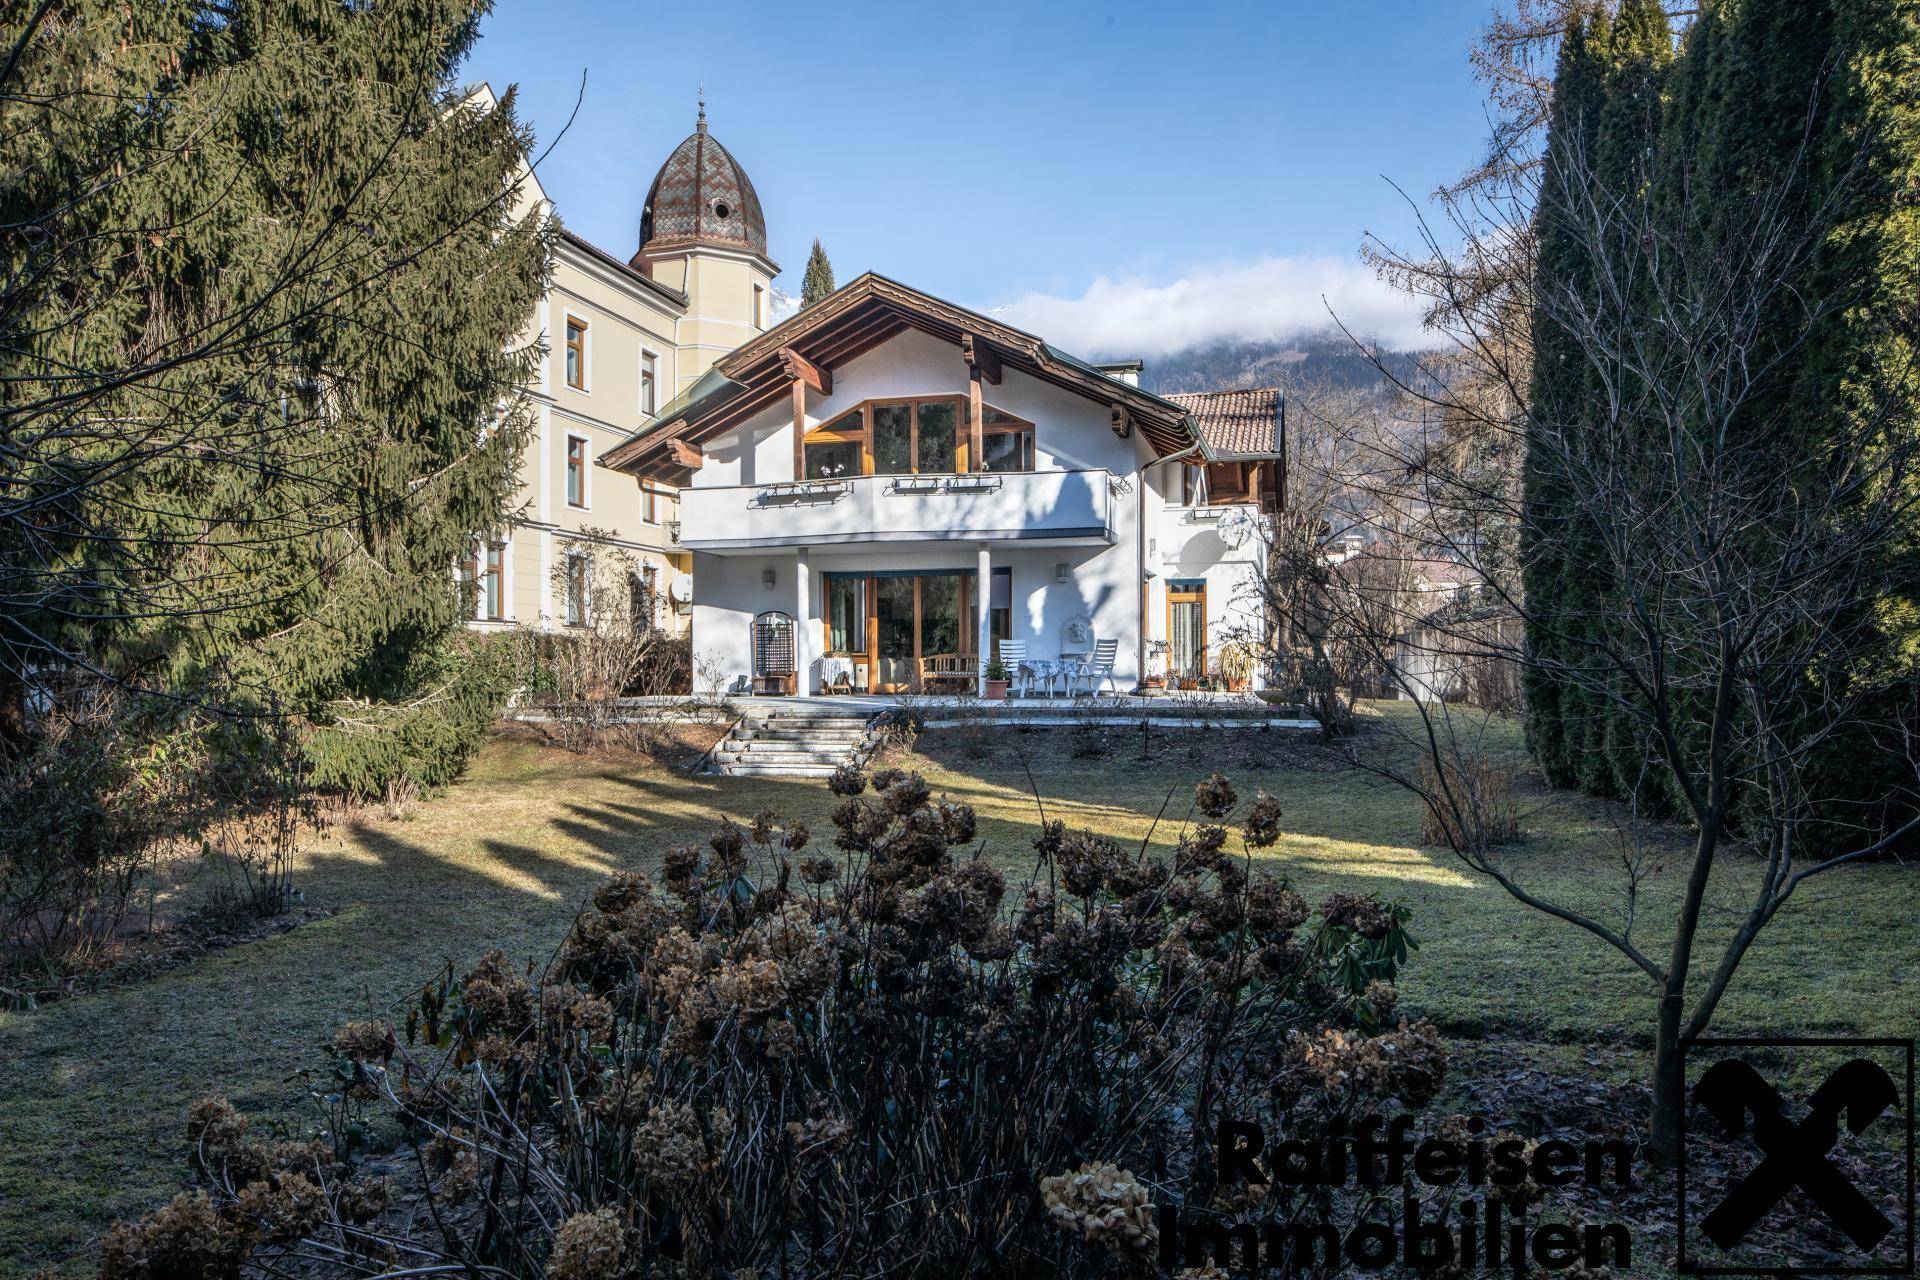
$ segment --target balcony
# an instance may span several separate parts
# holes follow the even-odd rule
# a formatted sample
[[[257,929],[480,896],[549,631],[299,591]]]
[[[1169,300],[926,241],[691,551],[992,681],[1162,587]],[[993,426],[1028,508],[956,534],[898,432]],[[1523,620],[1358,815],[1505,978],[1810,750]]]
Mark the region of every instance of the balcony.
[[[1166,507],[1158,526],[1156,539],[1159,563],[1167,572],[1201,572],[1208,566],[1229,560],[1263,559],[1271,533],[1272,519],[1251,503],[1235,503],[1211,506]]]
[[[689,550],[729,554],[811,545],[942,541],[1025,541],[1040,545],[1111,545],[1114,478],[1104,469],[858,477],[763,485],[695,487],[680,491],[682,534],[680,545]]]

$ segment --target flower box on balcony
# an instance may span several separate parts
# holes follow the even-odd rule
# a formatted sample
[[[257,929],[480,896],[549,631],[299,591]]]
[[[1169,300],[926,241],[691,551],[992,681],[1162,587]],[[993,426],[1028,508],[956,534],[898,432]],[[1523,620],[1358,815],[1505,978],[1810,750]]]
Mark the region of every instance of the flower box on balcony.
[[[825,497],[836,497],[850,491],[850,482],[842,479],[821,479],[798,482],[779,483],[761,488],[758,495],[759,501],[763,504],[793,501],[813,500]]]
[[[970,492],[985,492],[997,490],[1001,487],[1001,478],[995,475],[982,473],[953,475],[945,484],[949,491]]]
[[[908,493],[913,494],[937,492],[941,486],[941,478],[933,475],[902,475],[894,478],[892,486],[895,493]]]

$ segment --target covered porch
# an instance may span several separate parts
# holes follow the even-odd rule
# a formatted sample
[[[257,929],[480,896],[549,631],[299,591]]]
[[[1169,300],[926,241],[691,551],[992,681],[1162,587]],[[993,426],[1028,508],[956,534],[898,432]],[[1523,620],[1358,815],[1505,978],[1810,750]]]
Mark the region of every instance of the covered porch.
[[[1014,542],[967,547],[942,544],[913,552],[847,547],[796,549],[784,562],[760,572],[774,583],[773,596],[748,619],[733,611],[703,613],[695,626],[716,641],[715,629],[752,631],[751,680],[734,692],[799,697],[982,696],[996,661],[1020,693],[1061,697],[1129,694],[1137,684],[1134,656],[1139,634],[1139,592],[1103,580],[1112,567],[1082,548]]]

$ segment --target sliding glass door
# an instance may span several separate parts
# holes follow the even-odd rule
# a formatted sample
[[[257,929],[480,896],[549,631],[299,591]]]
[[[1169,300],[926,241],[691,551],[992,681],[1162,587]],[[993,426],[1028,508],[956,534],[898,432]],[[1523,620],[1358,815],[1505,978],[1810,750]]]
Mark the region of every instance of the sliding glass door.
[[[957,570],[922,574],[830,575],[826,583],[828,653],[871,660],[871,687],[882,693],[912,690],[921,680],[926,658],[972,655],[975,649],[978,615],[974,572]],[[870,604],[870,614],[862,620],[855,614]]]

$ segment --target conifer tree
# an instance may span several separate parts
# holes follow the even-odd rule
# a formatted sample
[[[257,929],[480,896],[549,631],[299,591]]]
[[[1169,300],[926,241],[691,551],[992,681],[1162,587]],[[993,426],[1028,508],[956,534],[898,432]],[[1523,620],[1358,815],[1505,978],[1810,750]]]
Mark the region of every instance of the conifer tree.
[[[1584,695],[1552,673],[1574,657],[1578,647],[1577,514],[1570,510],[1567,480],[1547,461],[1556,451],[1536,446],[1530,449],[1522,478],[1527,519],[1522,532],[1523,591],[1529,606],[1528,646],[1538,657],[1524,672],[1529,746],[1545,774],[1556,785],[1570,785],[1579,779]],[[1597,9],[1573,21],[1560,49],[1536,227],[1541,287],[1575,293],[1590,287],[1591,268],[1584,262],[1585,246],[1564,212],[1578,196],[1575,186],[1593,151],[1605,100],[1606,13]],[[1550,431],[1576,433],[1593,377],[1576,342],[1554,319],[1549,307],[1535,316],[1529,434]]]
[[[0,301],[0,467],[0,661],[15,708],[25,681],[108,680],[176,704],[291,717],[303,726],[321,778],[360,787],[454,768],[482,710],[447,643],[462,612],[452,569],[476,534],[504,524],[526,428],[517,391],[536,358],[521,335],[540,295],[551,229],[518,198],[527,140],[507,99],[489,111],[457,91],[453,77],[487,6],[479,0],[383,0],[359,6],[260,0],[216,9],[186,0],[62,0],[24,22],[0,103],[0,218],[6,294]]]
[[[830,262],[817,236],[813,242],[804,274],[801,301],[802,309],[813,306],[835,291],[836,286]]]

